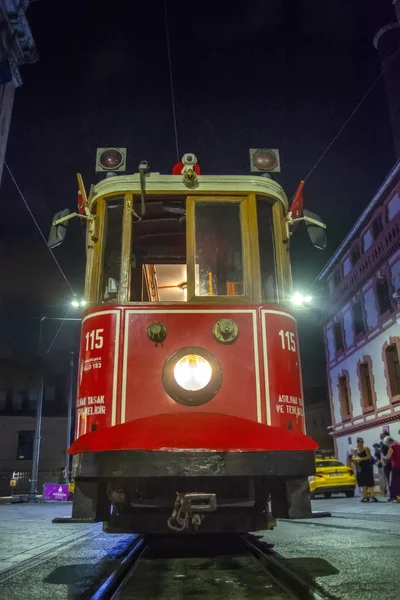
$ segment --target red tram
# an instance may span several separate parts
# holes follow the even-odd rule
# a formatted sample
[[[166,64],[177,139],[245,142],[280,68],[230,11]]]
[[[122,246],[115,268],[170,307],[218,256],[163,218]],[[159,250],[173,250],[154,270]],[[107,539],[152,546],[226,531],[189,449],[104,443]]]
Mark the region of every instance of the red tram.
[[[295,222],[282,188],[273,179],[259,176],[201,176],[194,155],[186,155],[171,176],[152,173],[142,162],[136,175],[117,174],[115,158],[118,149],[104,150],[102,163],[113,172],[93,187],[87,201],[80,177],[82,198],[81,215],[87,222],[87,259],[85,297],[88,308],[83,317],[76,412],[75,440],[71,447],[75,485],[73,517],[100,520],[108,532],[243,532],[271,528],[276,517],[297,517],[310,515],[308,476],[314,473],[315,442],[305,434],[300,363],[295,319],[287,307],[291,293],[289,254],[290,228]],[[53,247],[63,240],[70,215],[66,210],[56,215],[49,242]],[[317,245],[321,245],[321,224],[314,215],[305,218]]]

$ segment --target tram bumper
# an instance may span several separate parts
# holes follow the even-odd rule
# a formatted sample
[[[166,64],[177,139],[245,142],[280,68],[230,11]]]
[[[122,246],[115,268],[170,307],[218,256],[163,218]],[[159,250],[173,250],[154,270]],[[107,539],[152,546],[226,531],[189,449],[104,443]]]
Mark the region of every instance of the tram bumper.
[[[160,415],[89,433],[76,441],[70,451],[73,455],[73,474],[78,492],[74,499],[74,518],[88,518],[88,502],[92,501],[91,518],[108,522],[108,531],[128,531],[161,532],[178,494],[183,498],[194,493],[206,496],[215,496],[217,509],[206,516],[201,525],[201,531],[245,531],[263,529],[273,526],[273,518],[298,518],[310,516],[311,512],[307,477],[315,471],[314,449],[316,444],[306,436],[230,416],[201,413]],[[110,519],[110,506],[114,507],[114,519]],[[79,499],[80,495],[85,497],[85,509]],[[198,442],[202,431],[203,448]]]

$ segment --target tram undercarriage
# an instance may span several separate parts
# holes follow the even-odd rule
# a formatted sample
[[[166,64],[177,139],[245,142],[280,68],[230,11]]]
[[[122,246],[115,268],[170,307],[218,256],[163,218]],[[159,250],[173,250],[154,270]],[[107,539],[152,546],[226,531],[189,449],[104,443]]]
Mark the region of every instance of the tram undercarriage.
[[[159,453],[153,467],[156,471],[164,463],[166,471],[174,471],[174,462],[186,463],[186,472],[190,471],[189,462],[197,470],[208,461],[210,469],[214,469],[219,460],[220,467],[231,473],[236,469],[242,473],[262,464],[271,472],[270,476],[217,475],[185,476],[152,476],[144,451],[131,463],[131,471],[136,471],[139,461],[148,474],[144,477],[105,477],[107,469],[104,453],[96,459],[90,460],[91,453],[86,455],[77,455],[74,460],[76,472],[95,472],[87,466],[101,463],[102,477],[76,477],[73,510],[73,519],[90,519],[103,522],[104,531],[111,533],[228,533],[241,533],[260,530],[273,529],[276,518],[305,518],[311,516],[311,509],[307,476],[300,476],[300,470],[310,470],[309,464],[313,459],[313,453],[305,452],[297,453],[297,460],[290,459],[290,451],[273,466],[273,453],[254,453],[246,459],[239,453],[200,455],[184,457],[182,452],[178,461],[165,453]],[[285,477],[274,475],[282,460],[287,463],[291,462],[291,474]]]

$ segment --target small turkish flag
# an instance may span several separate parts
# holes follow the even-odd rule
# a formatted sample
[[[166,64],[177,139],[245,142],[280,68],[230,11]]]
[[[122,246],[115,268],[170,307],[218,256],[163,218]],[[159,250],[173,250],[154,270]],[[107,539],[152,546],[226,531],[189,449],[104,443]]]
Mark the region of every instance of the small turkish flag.
[[[301,218],[303,211],[303,189],[305,182],[301,181],[296,192],[292,202],[289,210],[292,214],[292,219],[296,219]],[[296,222],[293,226],[297,226]]]
[[[85,205],[84,200],[82,196],[82,194],[78,188],[78,196],[77,200],[78,210],[81,215],[84,215],[85,213]]]
[[[185,166],[183,162],[179,162],[173,167],[172,174],[175,175],[181,175],[184,167]],[[200,175],[200,168],[198,164],[195,164],[193,167],[194,172],[198,175]]]

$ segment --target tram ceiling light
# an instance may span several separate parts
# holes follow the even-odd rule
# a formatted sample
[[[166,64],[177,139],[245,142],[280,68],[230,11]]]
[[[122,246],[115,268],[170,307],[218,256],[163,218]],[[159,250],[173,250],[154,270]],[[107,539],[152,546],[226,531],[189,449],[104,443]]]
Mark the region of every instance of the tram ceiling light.
[[[263,173],[280,172],[280,157],[278,149],[267,149],[262,148],[258,149],[250,149],[250,168],[251,172],[259,172]]]
[[[97,148],[96,157],[96,172],[126,172],[126,155],[127,153],[126,148],[120,148],[111,147],[107,148]]]

